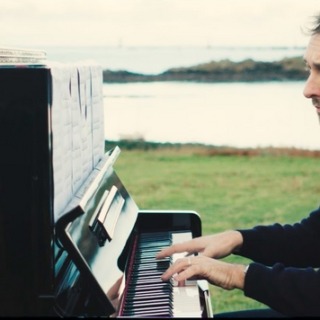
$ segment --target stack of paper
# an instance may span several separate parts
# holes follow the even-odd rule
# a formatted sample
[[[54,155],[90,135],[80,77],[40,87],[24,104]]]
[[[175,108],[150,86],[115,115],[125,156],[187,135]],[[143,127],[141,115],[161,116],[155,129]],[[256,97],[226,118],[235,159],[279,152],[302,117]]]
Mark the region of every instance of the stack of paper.
[[[6,48],[2,47],[1,49],[0,47],[0,65],[17,64],[43,64],[46,58],[46,52],[41,50],[28,49],[18,48]]]

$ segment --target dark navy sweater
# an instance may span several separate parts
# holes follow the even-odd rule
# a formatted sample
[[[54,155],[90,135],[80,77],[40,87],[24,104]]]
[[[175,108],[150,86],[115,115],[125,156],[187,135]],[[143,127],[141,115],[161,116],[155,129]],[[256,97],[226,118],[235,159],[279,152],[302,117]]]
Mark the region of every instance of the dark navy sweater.
[[[236,254],[249,258],[255,262],[251,263],[246,275],[244,289],[244,294],[249,297],[261,302],[267,305],[271,308],[287,316],[320,316],[320,272],[316,269],[320,267],[320,208],[310,213],[308,217],[297,223],[291,225],[287,224],[282,225],[278,224],[274,224],[269,226],[257,226],[251,229],[239,230],[244,238],[242,249]]]

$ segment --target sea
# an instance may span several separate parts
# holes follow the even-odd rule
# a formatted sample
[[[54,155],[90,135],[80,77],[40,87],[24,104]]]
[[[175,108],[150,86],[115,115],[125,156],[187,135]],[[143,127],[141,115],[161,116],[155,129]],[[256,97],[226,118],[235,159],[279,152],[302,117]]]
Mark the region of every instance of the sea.
[[[208,145],[252,148],[259,147],[285,147],[316,150],[320,149],[320,131],[318,117],[310,101],[303,96],[304,81],[288,81],[216,83],[175,82],[164,82],[103,84],[105,136],[105,140],[138,139],[154,142],[189,143],[200,143]],[[48,59],[67,63],[87,60],[91,60],[101,65],[103,69],[128,71],[145,74],[157,74],[175,67],[186,67],[208,62],[228,59],[235,62],[250,59],[258,61],[276,61],[286,57],[303,56],[304,48],[298,47],[140,47],[50,47],[45,49]]]

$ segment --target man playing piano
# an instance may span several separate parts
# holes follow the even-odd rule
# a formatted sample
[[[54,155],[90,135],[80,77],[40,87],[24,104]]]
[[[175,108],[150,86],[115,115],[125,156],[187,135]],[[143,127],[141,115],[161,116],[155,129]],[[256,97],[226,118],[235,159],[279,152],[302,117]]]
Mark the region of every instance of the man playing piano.
[[[179,282],[192,277],[206,279],[212,284],[227,290],[238,289],[243,291],[244,295],[262,303],[271,309],[235,311],[229,313],[215,314],[215,317],[269,317],[320,316],[320,207],[299,222],[290,225],[286,224],[282,225],[277,223],[265,226],[256,226],[251,229],[230,230],[216,234],[199,237],[164,249],[157,254],[158,259],[180,252],[187,252],[194,255],[182,258],[173,263],[162,276],[162,281],[167,281],[172,277]],[[310,40],[305,52],[304,58],[309,74],[303,93],[305,97],[311,99],[320,119],[320,13],[316,18],[316,22],[310,33]],[[231,254],[239,255],[253,260],[248,266],[229,263],[219,260]]]

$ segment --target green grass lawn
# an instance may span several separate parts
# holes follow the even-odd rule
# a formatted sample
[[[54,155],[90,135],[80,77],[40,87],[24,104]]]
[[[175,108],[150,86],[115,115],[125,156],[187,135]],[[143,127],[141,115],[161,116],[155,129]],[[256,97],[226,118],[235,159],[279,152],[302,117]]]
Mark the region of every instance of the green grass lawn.
[[[262,152],[254,154],[215,153],[206,148],[168,148],[140,150],[129,150],[123,149],[114,167],[120,178],[140,209],[157,209],[194,210],[200,214],[202,222],[202,231],[204,235],[231,229],[251,227],[258,224],[269,224],[275,222],[284,222],[291,223],[301,219],[318,206],[320,191],[320,185],[317,178],[320,174],[319,155],[300,155],[296,152],[290,154],[271,152]],[[225,291],[214,286],[210,286],[214,313],[240,309],[265,307],[263,305],[243,296],[242,292],[237,290]],[[239,257],[231,256],[225,260],[236,262],[245,262],[249,261]]]

